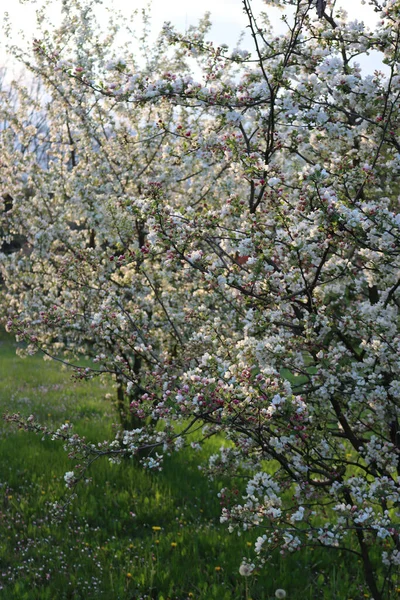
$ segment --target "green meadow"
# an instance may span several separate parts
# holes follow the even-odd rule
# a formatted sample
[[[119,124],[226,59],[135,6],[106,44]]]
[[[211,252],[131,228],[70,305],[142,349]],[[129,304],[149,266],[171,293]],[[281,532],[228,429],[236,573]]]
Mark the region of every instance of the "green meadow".
[[[362,568],[357,558],[341,552],[306,549],[302,553],[281,557],[278,553],[270,557],[265,569],[245,578],[238,573],[243,556],[251,559],[255,540],[263,530],[231,534],[219,521],[220,508],[217,493],[223,482],[208,483],[198,467],[221,443],[220,439],[211,440],[201,455],[188,450],[167,458],[164,470],[159,473],[145,472],[131,460],[114,466],[105,459],[92,465],[89,481],[79,487],[78,493],[61,521],[54,521],[51,507],[66,494],[64,473],[73,469],[61,443],[17,430],[2,420],[0,424],[0,598],[6,600],[59,600],[64,599],[153,600],[267,600],[275,598],[276,588],[285,589],[288,600],[360,600],[370,597],[363,582]],[[75,382],[68,371],[54,361],[45,361],[39,355],[23,359],[16,356],[14,341],[3,333],[0,339],[0,413],[19,412],[26,417],[33,413],[40,422],[55,428],[67,420],[72,422],[77,432],[96,442],[111,436],[116,418],[111,399],[116,394],[111,381]]]

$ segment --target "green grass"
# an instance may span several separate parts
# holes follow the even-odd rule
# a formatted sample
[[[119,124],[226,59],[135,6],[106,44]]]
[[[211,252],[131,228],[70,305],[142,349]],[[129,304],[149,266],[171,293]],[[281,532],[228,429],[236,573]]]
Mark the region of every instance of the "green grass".
[[[177,454],[167,459],[164,470],[157,474],[145,472],[128,460],[117,466],[105,461],[94,464],[90,472],[91,482],[81,487],[65,518],[57,523],[51,520],[51,505],[65,493],[64,473],[73,468],[60,443],[15,430],[5,422],[0,422],[0,598],[6,600],[86,599],[125,600],[129,599],[180,600],[270,600],[277,588],[285,588],[289,600],[360,600],[367,597],[360,564],[341,553],[307,551],[284,558],[273,554],[264,572],[256,573],[245,581],[237,572],[243,556],[251,558],[253,543],[262,530],[236,536],[219,523],[218,483],[209,484],[198,470],[198,456],[188,453]],[[55,362],[43,361],[39,355],[20,360],[15,354],[15,347],[10,338],[0,335],[0,412],[21,412],[25,417],[33,413],[42,423],[57,426],[69,418],[80,433],[97,442],[111,435],[114,416],[111,400],[105,396],[114,393],[110,381],[73,382],[70,373]],[[207,451],[215,449],[216,440],[211,441]]]

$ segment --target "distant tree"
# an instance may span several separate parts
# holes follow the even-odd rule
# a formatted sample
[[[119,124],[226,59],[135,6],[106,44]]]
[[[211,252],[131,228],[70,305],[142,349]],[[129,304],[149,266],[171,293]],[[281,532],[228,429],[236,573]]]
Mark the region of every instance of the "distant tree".
[[[204,195],[219,193],[218,179],[228,165],[218,164],[210,149],[194,153],[188,130],[200,127],[183,108],[179,113],[166,101],[156,108],[149,105],[138,107],[124,106],[111,95],[107,97],[82,88],[80,74],[70,90],[71,76],[59,68],[30,65],[25,58],[25,63],[45,87],[46,96],[35,104],[24,86],[13,83],[14,95],[18,93],[18,109],[6,93],[1,106],[4,125],[3,143],[4,193],[13,199],[12,208],[3,214],[4,244],[18,236],[25,236],[24,252],[4,257],[2,264],[6,287],[3,296],[5,310],[17,333],[30,343],[22,352],[33,352],[39,347],[44,351],[72,361],[80,356],[91,356],[99,365],[98,373],[113,373],[117,382],[118,409],[124,428],[137,424],[128,406],[146,391],[141,380],[163,363],[180,362],[187,319],[184,309],[186,293],[190,293],[190,277],[186,276],[186,290],[181,289],[181,274],[169,269],[167,255],[150,252],[148,235],[154,221],[154,207],[161,195],[169,194],[174,202],[187,203],[188,191],[197,186],[194,198],[201,202]],[[158,50],[149,57],[145,72],[179,70],[185,78],[187,67],[179,52],[169,58],[162,52],[166,42],[161,40]],[[114,32],[111,26],[102,45],[103,55],[96,53],[84,67],[95,72],[105,68],[124,70],[123,60],[110,55]],[[68,9],[69,27],[84,39],[86,35],[77,29],[72,6]],[[44,132],[30,116],[45,113],[46,126]],[[213,127],[200,113],[197,118],[205,132]],[[67,33],[62,27],[54,43],[62,44]],[[78,377],[92,376],[93,371],[77,368]],[[198,30],[205,32],[209,26],[206,19]],[[40,46],[36,41],[35,50],[40,62]]]

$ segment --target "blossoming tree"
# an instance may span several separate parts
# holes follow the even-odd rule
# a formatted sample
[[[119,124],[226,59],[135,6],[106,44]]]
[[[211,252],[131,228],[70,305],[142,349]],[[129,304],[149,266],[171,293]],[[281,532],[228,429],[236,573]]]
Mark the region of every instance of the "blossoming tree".
[[[80,19],[50,37],[35,41],[35,71],[47,84],[53,100],[47,112],[51,161],[43,168],[31,152],[22,178],[15,144],[4,144],[5,191],[14,198],[13,210],[3,213],[10,232],[24,230],[30,247],[3,260],[9,328],[52,355],[62,349],[75,356],[93,350],[100,371],[113,371],[132,396],[130,410],[142,425],[123,432],[100,451],[61,428],[56,434],[86,457],[106,453],[115,458],[147,446],[146,465],[159,467],[163,452],[185,447],[187,435],[201,425],[204,437],[223,432],[227,443],[209,460],[208,475],[230,474],[233,486],[221,490],[222,519],[231,529],[256,527],[261,531],[254,550],[261,565],[273,547],[290,553],[311,545],[345,549],[359,556],[374,600],[387,598],[400,563],[399,527],[400,469],[399,257],[400,81],[399,65],[400,1],[371,2],[380,19],[374,32],[360,22],[347,22],[345,13],[332,6],[300,0],[265,2],[292,7],[285,34],[275,35],[266,17],[255,18],[250,1],[242,2],[254,44],[251,52],[206,42],[207,22],[183,35],[166,25],[160,40],[161,52],[145,66],[135,63],[128,51],[119,59],[107,44],[100,44],[85,3],[74,2],[68,17],[80,10]],[[364,74],[357,62],[359,55],[378,52],[385,70]],[[245,476],[248,482],[241,498],[236,489]],[[23,187],[33,190],[30,204],[23,198]],[[40,428],[32,419],[24,423],[27,429]],[[153,424],[161,417],[166,425],[162,431]],[[189,73],[193,58],[197,61],[196,76]],[[68,485],[80,478],[69,472]]]

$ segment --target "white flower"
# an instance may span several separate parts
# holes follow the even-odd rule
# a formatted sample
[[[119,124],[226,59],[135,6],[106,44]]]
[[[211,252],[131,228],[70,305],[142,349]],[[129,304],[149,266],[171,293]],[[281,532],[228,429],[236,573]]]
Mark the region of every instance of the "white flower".
[[[243,117],[239,112],[235,111],[231,111],[226,114],[226,119],[228,123],[240,123],[240,122],[243,118]]]
[[[282,589],[277,589],[275,592],[275,597],[279,599],[287,598],[286,597],[286,591]]]
[[[246,563],[242,563],[240,566],[239,571],[240,575],[244,577],[247,577],[251,575],[254,569],[254,565],[252,564]]]
[[[73,471],[71,471],[65,473],[64,478],[67,487],[71,487],[73,482],[75,478],[75,475]]]
[[[255,552],[258,554],[260,554],[263,545],[267,539],[267,536],[264,534],[263,536],[259,536],[255,544]]]
[[[202,260],[201,259],[203,255],[203,251],[201,250],[196,250],[192,252],[188,255],[188,257],[189,259],[194,262],[200,260]]]
[[[304,515],[304,507],[300,506],[296,512],[292,514],[290,520],[292,523],[296,521],[300,521],[303,519]]]

